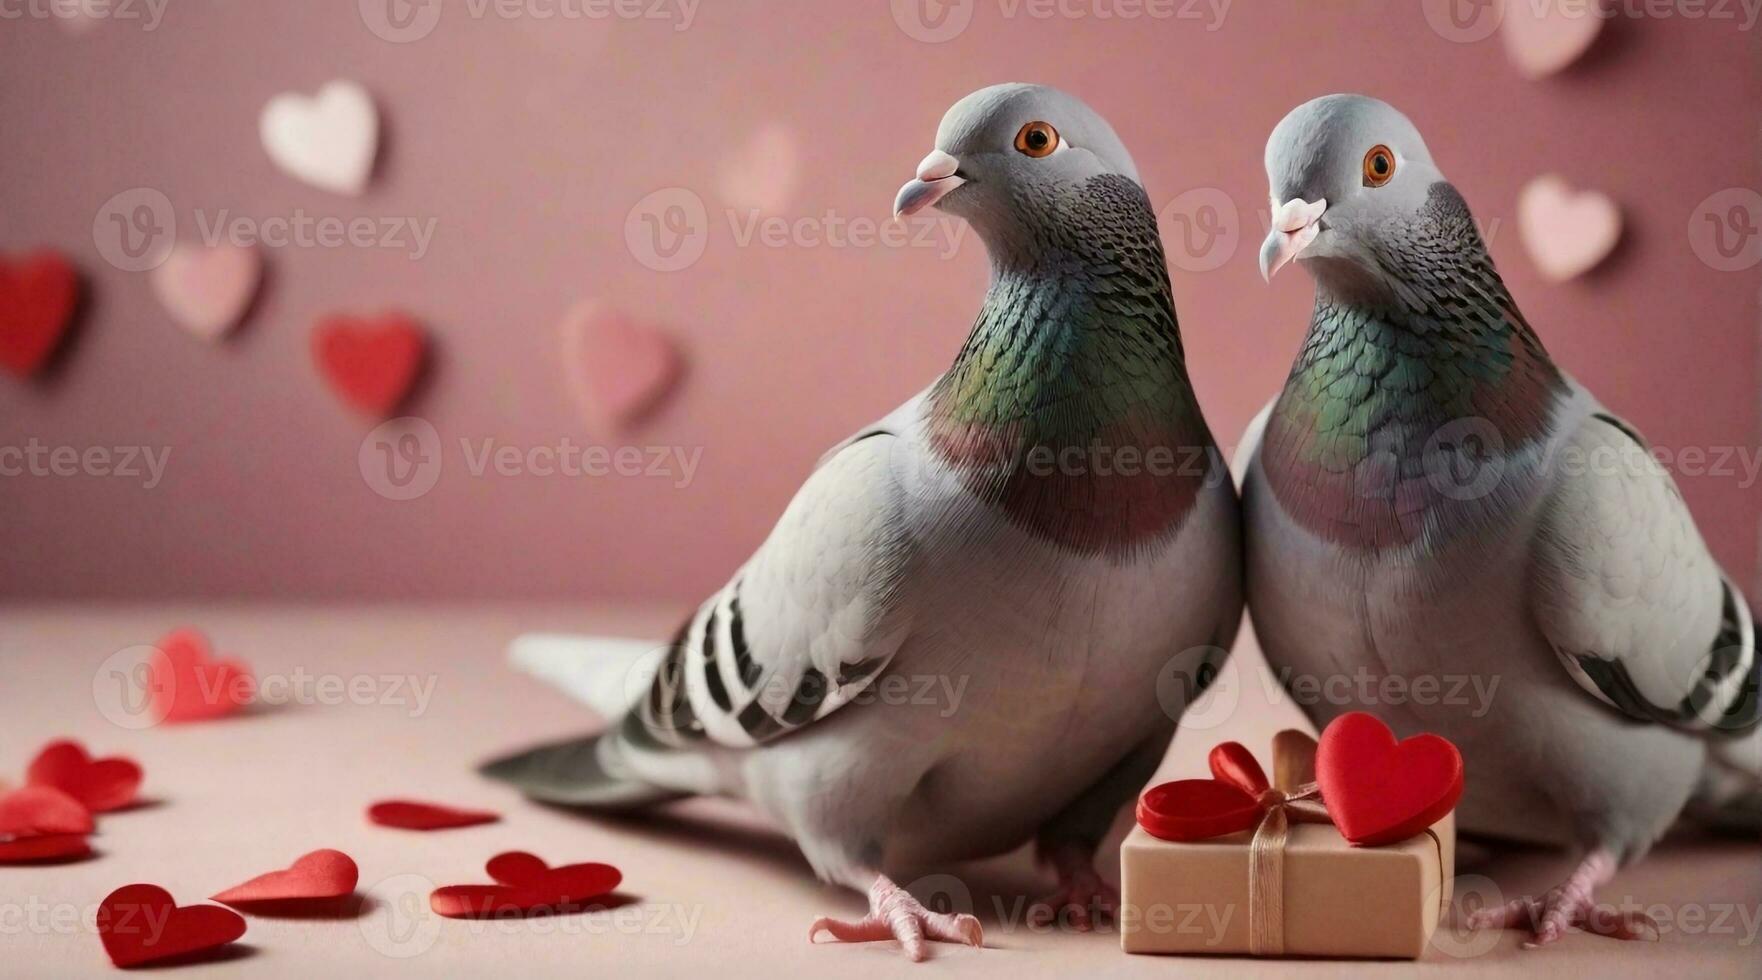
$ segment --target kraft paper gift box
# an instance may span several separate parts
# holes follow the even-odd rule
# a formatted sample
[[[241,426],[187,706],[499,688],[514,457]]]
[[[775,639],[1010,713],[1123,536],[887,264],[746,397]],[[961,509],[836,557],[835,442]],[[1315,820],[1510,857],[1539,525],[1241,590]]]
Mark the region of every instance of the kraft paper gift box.
[[[1268,852],[1264,837],[1257,863],[1255,835],[1270,828],[1233,832],[1202,841],[1163,840],[1137,824],[1121,846],[1121,946],[1127,953],[1383,958],[1420,958],[1449,903],[1454,868],[1455,828],[1453,811],[1421,833],[1396,843],[1375,847],[1353,846],[1326,820],[1320,805],[1313,798],[1287,806],[1285,839],[1278,853]],[[1275,739],[1275,788],[1288,795],[1314,780],[1315,741],[1301,732],[1285,731]]]

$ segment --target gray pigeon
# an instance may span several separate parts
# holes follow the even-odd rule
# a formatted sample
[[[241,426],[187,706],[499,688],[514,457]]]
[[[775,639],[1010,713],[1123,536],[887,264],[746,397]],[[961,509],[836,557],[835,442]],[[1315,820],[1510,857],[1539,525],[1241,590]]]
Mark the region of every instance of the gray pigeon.
[[[1283,391],[1251,426],[1236,463],[1244,476],[1249,610],[1269,662],[1319,725],[1350,709],[1373,710],[1402,734],[1435,730],[1461,747],[1469,777],[1458,816],[1470,831],[1578,848],[1583,859],[1563,887],[1477,914],[1474,924],[1532,928],[1534,946],[1551,943],[1573,926],[1624,938],[1656,938],[1656,926],[1643,916],[1592,915],[1593,890],[1646,851],[1687,807],[1732,820],[1762,816],[1759,681],[1753,612],[1712,558],[1672,480],[1637,431],[1556,366],[1503,284],[1461,196],[1439,171],[1414,125],[1390,106],[1365,96],[1333,95],[1297,107],[1275,128],[1265,152],[1275,214],[1260,260],[1268,278],[1294,257],[1312,273],[1317,291],[1309,330]]]
[[[599,808],[640,808],[690,793],[749,799],[792,836],[820,878],[868,893],[872,912],[860,922],[817,921],[810,932],[849,941],[897,938],[914,960],[926,955],[925,939],[981,943],[975,918],[930,912],[891,880],[906,870],[1001,853],[1034,839],[1060,876],[1060,890],[1038,908],[1087,929],[1092,910],[1117,898],[1093,871],[1093,853],[1122,805],[1138,793],[1164,755],[1183,703],[1198,692],[1231,647],[1241,616],[1240,522],[1235,490],[1190,386],[1156,219],[1131,158],[1109,125],[1076,98],[1046,87],[1010,83],[977,91],[947,111],[932,151],[896,198],[899,216],[934,207],[969,221],[988,246],[993,281],[955,364],[923,393],[826,453],[762,546],[662,649],[547,636],[516,641],[515,661],[580,695],[615,720],[606,732],[492,762],[484,771],[541,800]]]

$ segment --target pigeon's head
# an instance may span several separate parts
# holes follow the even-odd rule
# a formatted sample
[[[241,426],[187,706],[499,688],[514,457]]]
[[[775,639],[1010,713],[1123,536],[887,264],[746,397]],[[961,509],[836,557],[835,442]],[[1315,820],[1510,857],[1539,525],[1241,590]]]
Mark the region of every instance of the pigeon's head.
[[[1120,175],[1140,184],[1134,162],[1109,124],[1080,100],[1062,91],[1039,85],[1012,83],[986,87],[956,102],[942,118],[933,150],[919,163],[916,176],[899,190],[893,210],[899,219],[933,206],[968,220],[988,240],[1008,233],[1032,202],[1053,199],[1097,176]]]
[[[1381,267],[1378,256],[1390,254],[1388,240],[1405,236],[1423,219],[1434,187],[1444,181],[1416,127],[1401,113],[1384,102],[1364,96],[1338,94],[1315,99],[1292,110],[1273,130],[1264,153],[1273,209],[1271,229],[1260,254],[1261,271],[1267,280],[1295,257],[1325,275],[1311,260],[1349,274],[1383,278],[1392,272]]]

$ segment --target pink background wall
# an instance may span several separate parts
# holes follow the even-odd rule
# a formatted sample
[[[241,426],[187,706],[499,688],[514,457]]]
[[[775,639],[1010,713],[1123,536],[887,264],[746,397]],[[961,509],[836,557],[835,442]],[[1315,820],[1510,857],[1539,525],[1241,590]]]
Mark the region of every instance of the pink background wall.
[[[1300,272],[1262,286],[1254,262],[1265,219],[1264,136],[1289,107],[1319,93],[1357,89],[1407,110],[1482,220],[1510,286],[1558,358],[1664,447],[1758,447],[1757,272],[1718,272],[1698,258],[1689,236],[1701,202],[1722,188],[1759,188],[1757,33],[1731,21],[1617,18],[1586,61],[1543,83],[1523,81],[1497,39],[1455,44],[1428,27],[1420,2],[1234,2],[1220,24],[1198,3],[1199,19],[1037,19],[1007,0],[966,0],[972,24],[944,44],[909,37],[886,3],[703,0],[692,22],[506,18],[449,0],[430,35],[394,44],[369,31],[356,4],[170,0],[156,29],[114,20],[77,33],[40,18],[0,22],[0,250],[52,245],[75,257],[87,280],[87,314],[53,373],[33,384],[0,377],[0,446],[170,446],[169,469],[153,490],[125,478],[0,477],[0,594],[8,596],[691,596],[717,584],[760,539],[822,448],[916,391],[949,362],[974,314],[986,276],[982,248],[968,235],[951,259],[936,248],[737,244],[723,172],[762,131],[798,148],[797,178],[775,212],[789,218],[883,218],[952,100],[989,82],[1034,79],[1076,91],[1115,123],[1159,205],[1207,187],[1229,201],[1215,271],[1174,270],[1176,297],[1202,402],[1226,444],[1282,381],[1306,320],[1311,284]],[[154,301],[145,276],[108,266],[93,243],[93,218],[111,195],[141,185],[167,194],[188,237],[198,214],[432,217],[433,245],[415,262],[404,249],[285,247],[268,252],[268,284],[251,318],[229,342],[210,348],[176,329]],[[689,487],[664,479],[471,476],[458,440],[527,447],[596,441],[569,400],[556,327],[568,307],[591,297],[661,322],[688,350],[689,382],[647,425],[599,442],[703,448]],[[408,407],[439,429],[446,452],[438,485],[412,502],[384,500],[363,481],[356,456],[370,425],[348,415],[321,386],[308,355],[308,329],[322,313],[396,306],[422,317],[437,342],[431,378]],[[314,190],[276,171],[257,142],[257,112],[279,90],[311,91],[334,76],[358,79],[376,95],[387,131],[374,185],[358,200]],[[1519,243],[1514,206],[1525,179],[1549,170],[1612,195],[1627,216],[1627,243],[1598,273],[1563,286],[1542,282]],[[683,272],[653,272],[626,246],[625,219],[646,194],[670,186],[697,194],[709,212],[703,256]],[[1735,475],[1684,478],[1684,491],[1722,559],[1754,580],[1759,490]]]

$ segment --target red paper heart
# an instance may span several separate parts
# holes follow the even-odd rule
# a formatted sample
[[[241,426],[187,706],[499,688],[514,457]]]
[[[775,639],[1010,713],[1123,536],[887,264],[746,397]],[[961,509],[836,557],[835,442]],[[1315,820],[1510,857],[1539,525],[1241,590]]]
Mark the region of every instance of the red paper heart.
[[[214,901],[235,905],[252,903],[331,899],[347,896],[355,890],[359,874],[357,865],[348,855],[333,849],[322,849],[307,854],[296,860],[288,869],[264,874],[213,896]]]
[[[142,771],[134,761],[120,757],[93,760],[79,743],[69,740],[60,740],[47,745],[31,763],[27,771],[27,781],[30,785],[54,787],[72,797],[93,813],[109,812],[127,806],[135,800],[142,780]]]
[[[321,321],[312,334],[313,357],[332,389],[350,406],[376,417],[389,416],[408,393],[420,370],[426,347],[425,337],[415,320],[401,313],[388,313],[375,318],[359,318],[338,314]]]
[[[415,801],[395,800],[375,803],[368,809],[368,818],[375,824],[393,828],[426,831],[471,826],[494,822],[500,819],[499,814],[488,811],[457,809],[445,806]]]
[[[1346,840],[1359,845],[1380,845],[1403,840],[1426,829],[1449,813],[1460,799],[1464,784],[1463,760],[1455,746],[1441,736],[1427,733],[1397,742],[1392,731],[1378,719],[1361,711],[1338,716],[1322,733],[1316,756],[1316,774],[1328,812]]]
[[[46,835],[85,835],[94,832],[94,822],[90,811],[78,800],[52,785],[26,786],[0,798],[0,840],[34,837]]]
[[[44,249],[12,260],[0,255],[0,366],[21,377],[33,375],[43,366],[68,326],[75,308],[78,294],[78,275],[69,261],[56,252]]]
[[[587,863],[551,868],[536,856],[523,852],[507,852],[496,856],[487,863],[486,870],[497,885],[457,885],[440,887],[431,894],[431,908],[439,915],[455,918],[476,918],[534,912],[569,912],[582,910],[587,902],[611,892],[622,880],[621,872],[608,864]]]
[[[104,899],[98,909],[97,926],[105,949],[116,966],[124,967],[196,953],[225,945],[242,937],[246,929],[245,920],[232,910],[212,905],[177,907],[171,895],[160,887],[149,884],[131,884],[118,889]]]
[[[149,659],[149,685],[156,716],[162,722],[178,723],[216,718],[235,713],[252,699],[253,675],[248,665],[237,659],[213,660],[207,639],[198,630],[184,629],[171,633],[155,644],[156,653]]]
[[[82,857],[90,853],[89,843],[85,834],[46,834],[7,841],[0,841],[0,864],[14,864]]]

